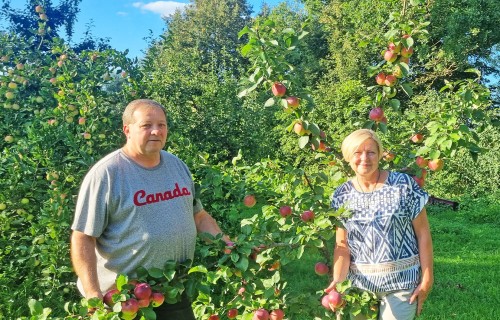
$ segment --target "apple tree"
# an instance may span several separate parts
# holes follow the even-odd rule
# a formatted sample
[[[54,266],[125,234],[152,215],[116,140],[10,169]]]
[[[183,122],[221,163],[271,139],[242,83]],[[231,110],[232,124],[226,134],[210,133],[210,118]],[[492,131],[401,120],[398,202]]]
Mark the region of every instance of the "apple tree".
[[[137,81],[140,74],[136,65],[121,53],[114,50],[76,52],[59,38],[50,36],[52,32],[45,23],[45,19],[51,19],[50,12],[40,18],[43,7],[32,7],[31,15],[38,17],[40,29],[29,29],[29,36],[8,32],[0,32],[0,124],[0,160],[1,164],[0,195],[0,266],[0,315],[16,317],[21,315],[29,298],[44,298],[50,305],[63,307],[61,301],[74,296],[74,276],[69,259],[69,224],[72,218],[75,199],[82,176],[98,158],[116,147],[116,141],[121,140],[120,127],[121,109],[131,98],[139,93]]]

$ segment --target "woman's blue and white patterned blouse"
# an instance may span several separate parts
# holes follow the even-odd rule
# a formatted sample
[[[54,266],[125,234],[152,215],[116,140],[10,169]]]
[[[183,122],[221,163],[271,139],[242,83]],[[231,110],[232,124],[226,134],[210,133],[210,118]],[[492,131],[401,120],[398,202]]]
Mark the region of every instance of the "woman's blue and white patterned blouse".
[[[383,187],[370,193],[364,193],[357,191],[351,181],[346,182],[336,189],[332,197],[331,207],[337,210],[342,206],[349,210],[352,214],[349,218],[341,219],[347,231],[348,245],[351,256],[351,264],[349,270],[348,277],[352,282],[353,286],[374,292],[384,292],[414,288],[419,284],[421,273],[417,240],[413,227],[412,222],[421,212],[428,200],[428,194],[419,187],[413,178],[406,174],[391,171]]]

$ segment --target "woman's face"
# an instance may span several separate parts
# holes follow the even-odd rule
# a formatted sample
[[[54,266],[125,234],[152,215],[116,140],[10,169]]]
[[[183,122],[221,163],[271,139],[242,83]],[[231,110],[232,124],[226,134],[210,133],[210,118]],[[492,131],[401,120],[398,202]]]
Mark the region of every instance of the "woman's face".
[[[377,143],[372,139],[367,139],[356,149],[354,151],[349,162],[350,166],[357,175],[362,176],[368,176],[378,171],[379,159],[379,149]]]

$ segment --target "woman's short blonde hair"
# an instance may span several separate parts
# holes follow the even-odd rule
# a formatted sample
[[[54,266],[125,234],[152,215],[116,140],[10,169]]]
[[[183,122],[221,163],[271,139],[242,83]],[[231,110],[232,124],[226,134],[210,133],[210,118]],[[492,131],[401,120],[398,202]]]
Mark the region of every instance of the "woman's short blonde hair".
[[[375,141],[378,147],[378,156],[381,160],[383,153],[383,148],[382,143],[376,134],[373,130],[365,129],[360,129],[355,131],[350,134],[343,140],[342,144],[341,149],[344,159],[349,163],[354,152],[358,149],[360,145],[368,139]]]
[[[130,102],[125,109],[122,115],[123,126],[124,125],[128,125],[134,123],[135,119],[134,119],[133,114],[137,109],[146,108],[144,109],[153,108],[158,108],[162,110],[165,114],[166,116],[166,110],[164,106],[157,102],[153,100],[147,99],[138,99]]]

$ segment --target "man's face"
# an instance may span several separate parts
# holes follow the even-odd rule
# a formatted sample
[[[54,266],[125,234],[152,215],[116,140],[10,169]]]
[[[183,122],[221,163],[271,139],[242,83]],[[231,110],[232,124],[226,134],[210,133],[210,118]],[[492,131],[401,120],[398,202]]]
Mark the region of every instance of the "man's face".
[[[140,107],[134,111],[133,116],[134,121],[130,124],[124,125],[123,130],[127,138],[127,145],[133,153],[146,156],[151,155],[157,155],[164,148],[166,141],[168,132],[166,116],[161,109],[154,107]]]

